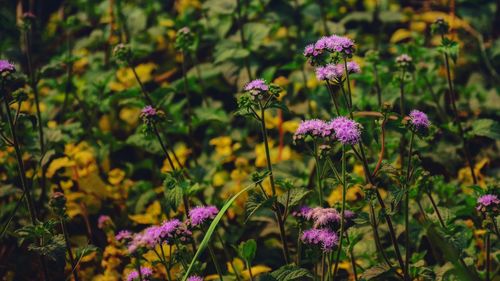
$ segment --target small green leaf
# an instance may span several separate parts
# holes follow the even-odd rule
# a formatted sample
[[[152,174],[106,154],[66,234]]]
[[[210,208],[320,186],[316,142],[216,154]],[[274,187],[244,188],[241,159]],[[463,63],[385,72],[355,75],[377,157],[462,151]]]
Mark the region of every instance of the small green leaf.
[[[474,121],[472,125],[472,130],[467,134],[470,136],[482,136],[490,138],[496,140],[500,140],[500,124],[497,122],[491,119],[479,119]]]
[[[295,281],[312,280],[313,278],[312,274],[307,270],[303,268],[301,268],[295,265],[285,265],[274,271],[270,274],[276,281]]]
[[[244,242],[241,242],[238,248],[238,252],[241,258],[246,262],[250,264],[253,260],[255,258],[255,254],[257,249],[257,244],[255,240],[251,239]]]
[[[288,206],[291,207],[297,206],[306,196],[312,192],[312,190],[304,188],[292,188],[294,189],[290,189],[289,194],[286,192],[278,196],[278,202],[284,206],[286,206],[288,200]]]

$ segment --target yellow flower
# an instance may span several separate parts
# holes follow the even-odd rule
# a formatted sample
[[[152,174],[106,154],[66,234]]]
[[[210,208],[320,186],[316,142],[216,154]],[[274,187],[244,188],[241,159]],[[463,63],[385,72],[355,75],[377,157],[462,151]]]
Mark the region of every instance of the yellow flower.
[[[126,89],[130,88],[134,86],[138,86],[138,83],[135,77],[131,68],[129,67],[125,67],[119,69],[116,74],[117,81],[110,82],[109,86],[111,90],[116,91],[122,91]],[[152,73],[157,67],[157,65],[153,63],[144,63],[146,64],[141,64],[135,67],[137,74],[143,83],[150,81],[153,78]]]
[[[237,272],[245,280],[250,280],[250,276],[248,268],[244,265],[244,263],[241,259],[237,258],[236,258],[231,262],[227,262],[227,266],[229,273],[235,274]],[[256,266],[251,266],[252,275],[255,276],[271,271],[271,268],[267,266],[263,265],[254,265]],[[207,277],[207,280],[215,280],[213,279],[208,279],[209,278],[213,278],[208,276]],[[217,279],[217,275],[216,277],[215,279]]]
[[[123,170],[116,168],[115,168],[108,173],[108,180],[112,185],[116,185],[120,183],[125,177],[125,173]]]
[[[177,0],[175,3],[175,8],[179,14],[183,14],[188,8],[198,9],[201,8],[201,4],[199,0]]]
[[[155,201],[149,206],[148,206],[144,214],[129,215],[129,218],[133,221],[139,224],[157,224],[160,222],[161,210],[161,206],[159,202],[160,201]]]
[[[271,163],[274,164],[283,161],[289,160],[293,158],[293,154],[291,149],[289,146],[285,146],[280,149],[279,147],[274,147],[274,143],[273,139],[268,141],[269,145]],[[258,167],[267,167],[267,161],[265,149],[265,145],[266,144],[263,143],[256,145],[255,150],[256,157],[255,164]]]
[[[71,167],[75,165],[75,162],[65,155],[64,157],[55,159],[51,161],[49,167],[47,168],[46,175],[47,178],[52,178],[57,171],[62,168]]]
[[[213,186],[218,187],[223,186],[229,179],[229,175],[227,171],[220,171],[215,173],[212,179],[212,182]]]
[[[125,107],[120,110],[120,111],[119,115],[120,119],[127,123],[129,125],[134,127],[137,125],[141,111],[141,109],[136,107]]]
[[[184,166],[187,160],[187,158],[190,154],[192,150],[188,149],[185,143],[178,143],[174,145],[174,151],[180,163]],[[170,164],[168,160],[168,158],[165,158],[162,169],[161,170],[162,173],[166,173],[172,170]],[[172,159],[175,169],[179,169],[180,167],[172,153],[169,152],[170,158]]]
[[[347,189],[346,196],[346,201],[350,201],[349,202],[358,200],[364,196],[364,194],[360,186],[361,185],[355,185]],[[340,185],[333,190],[327,200],[330,205],[332,205],[336,203],[341,202],[342,198],[342,186]]]
[[[217,137],[210,140],[209,144],[215,146],[215,150],[216,154],[215,157],[219,160],[225,162],[232,160],[232,156],[233,152],[240,148],[242,146],[238,143],[232,144],[232,139],[228,136],[220,136],[222,137]]]
[[[485,177],[481,172],[482,169],[488,164],[489,164],[489,158],[484,158],[477,162],[474,166],[474,170],[478,183],[479,186],[485,188],[486,186]],[[458,178],[460,182],[461,182],[463,186],[469,186],[473,184],[473,180],[472,175],[470,169],[468,165],[466,165],[466,166],[460,169],[458,173]],[[464,193],[470,194],[472,193],[472,189],[464,189]]]

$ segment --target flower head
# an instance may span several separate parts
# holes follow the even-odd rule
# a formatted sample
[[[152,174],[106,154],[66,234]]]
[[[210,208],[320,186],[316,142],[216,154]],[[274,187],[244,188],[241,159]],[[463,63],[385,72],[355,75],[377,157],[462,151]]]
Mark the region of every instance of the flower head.
[[[338,225],[340,223],[341,217],[340,213],[336,209],[332,208],[327,208],[317,207],[309,210],[304,216],[307,220],[313,221],[313,226],[316,228]]]
[[[411,65],[412,61],[412,57],[411,57],[407,54],[403,54],[395,58],[396,64],[400,67],[407,67]]]
[[[337,117],[328,123],[333,130],[336,138],[343,144],[349,144],[353,145],[359,142],[361,138],[361,125],[355,121],[345,117]]]
[[[140,271],[142,278],[147,278],[151,276],[152,276],[153,273],[151,268],[146,267],[142,267],[141,266]],[[127,281],[134,281],[139,280],[139,274],[137,270],[134,270],[130,272],[127,277]]]
[[[356,62],[352,61],[348,62],[347,63],[347,69],[349,73],[360,73],[361,71],[360,67]]]
[[[306,57],[315,56],[315,49],[314,44],[311,44],[307,45],[304,49],[303,55]]]
[[[244,88],[245,91],[248,92],[253,100],[258,99],[262,99],[266,96],[264,94],[268,92],[270,90],[270,86],[267,84],[265,80],[261,79],[255,79],[246,84]]]
[[[324,66],[320,66],[316,68],[316,76],[318,80],[322,81],[331,80],[331,81],[338,80],[343,77],[343,67],[340,65],[330,64],[328,64]]]
[[[484,211],[494,209],[500,204],[500,200],[498,199],[497,195],[489,194],[487,194],[482,196],[477,199],[477,205],[476,209],[480,211]]]
[[[189,281],[203,281],[203,278],[199,276],[195,275],[191,276],[186,280]]]
[[[311,207],[307,206],[302,206],[297,210],[292,213],[292,214],[294,217],[303,219],[307,219],[309,213],[312,209]]]
[[[355,46],[354,41],[347,37],[336,36],[332,38],[333,47],[334,51],[342,53],[348,55],[350,55],[354,53]]]
[[[322,250],[326,252],[332,251],[338,244],[338,235],[334,232],[328,229],[310,229],[303,232],[301,239],[305,244],[309,244],[321,246]]]
[[[426,114],[418,110],[412,110],[409,115],[410,119],[410,123],[417,129],[428,129],[430,125],[430,122]]]
[[[215,218],[219,211],[215,206],[199,206],[194,208],[189,211],[189,216],[191,224],[191,225],[196,226],[200,225],[204,223],[209,220],[211,220]]]
[[[302,139],[309,135],[313,137],[328,137],[332,132],[325,121],[317,119],[313,119],[309,120],[306,120],[301,122],[295,133],[293,138],[296,140],[298,139]]]
[[[102,229],[104,228],[111,223],[112,223],[112,221],[110,217],[106,215],[100,215],[98,219],[98,228]]]
[[[157,115],[157,110],[153,107],[150,105],[146,105],[141,111],[141,115],[140,113],[141,118],[145,119],[149,118],[154,117]]]
[[[151,226],[145,229],[141,232],[134,235],[128,245],[128,252],[131,254],[139,249],[144,248],[153,248],[157,245],[164,243],[166,243],[170,245],[174,243],[175,239],[179,239],[182,242],[187,240],[187,237],[191,237],[191,233],[184,224],[177,219],[175,219],[168,221],[164,221],[161,225],[157,225]]]
[[[126,240],[128,240],[132,238],[132,232],[127,230],[122,230],[116,234],[115,239],[119,241]]]
[[[4,73],[5,72],[15,72],[15,68],[13,64],[12,64],[7,60],[0,60],[0,74]]]

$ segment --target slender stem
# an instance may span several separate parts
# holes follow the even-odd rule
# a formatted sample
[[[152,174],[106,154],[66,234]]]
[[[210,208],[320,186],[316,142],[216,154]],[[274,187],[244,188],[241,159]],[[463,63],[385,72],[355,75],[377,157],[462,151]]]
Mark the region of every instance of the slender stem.
[[[315,166],[316,170],[316,184],[318,189],[319,201],[319,205],[322,206],[323,206],[323,193],[321,181],[320,166],[320,162],[318,152],[318,145],[316,140],[314,140],[314,156],[316,164]]]
[[[242,49],[246,49],[246,43],[243,25],[243,21],[242,10],[241,0],[237,0],[236,2],[237,6],[237,12],[239,31]],[[246,56],[244,59],[245,66],[249,80],[252,80],[252,76],[248,59]]]
[[[490,272],[491,260],[490,262],[491,256],[491,245],[490,236],[490,232],[488,229],[486,236],[486,281],[490,281]]]
[[[349,247],[349,254],[351,258],[351,263],[353,271],[353,273],[355,281],[358,281],[356,265],[356,262],[353,250],[354,246],[351,247],[351,243],[349,240],[348,232],[347,231],[345,232],[347,243],[348,241]]]
[[[467,141],[466,141],[463,128],[459,119],[458,112],[456,104],[456,97],[451,76],[451,73],[448,54],[445,51],[444,55],[445,61],[445,65],[447,77],[448,85],[452,107],[454,115],[455,122],[459,130],[459,133],[462,140],[463,146],[464,154],[468,163],[473,181],[474,184],[477,184],[477,178],[474,170],[474,166],[473,161],[468,148]],[[444,40],[444,35],[442,35],[442,39]]]
[[[300,225],[299,224],[297,239],[297,249],[296,262],[297,266],[300,266],[301,264],[301,256],[302,248],[300,236],[302,232],[302,229]]]
[[[214,251],[213,247],[211,243],[209,243],[208,246],[209,251],[210,255],[215,267],[221,281],[224,280],[223,277],[221,268],[217,260],[217,258]]]
[[[372,177],[375,177],[377,174],[381,166],[383,160],[385,149],[385,125],[387,120],[384,115],[384,119],[381,125],[381,147],[378,160],[375,168],[372,174]]]
[[[136,256],[136,269],[138,273],[139,277],[139,281],[143,281],[143,279],[141,269],[140,260],[140,256],[138,253]]]
[[[352,100],[352,94],[351,89],[349,76],[349,72],[347,66],[347,57],[344,57],[344,65],[346,78],[347,88],[348,86],[349,101],[349,105],[352,110],[353,105]]]
[[[63,234],[65,241],[66,246],[70,262],[74,279],[76,280],[74,281],[79,281],[78,275],[74,258],[69,240],[69,235],[67,231],[65,223],[61,217],[60,222],[60,223]]]
[[[233,269],[235,274],[238,281],[241,281],[239,271],[235,266],[232,260],[228,251],[228,246],[227,248],[224,242],[224,241],[220,235],[216,230],[215,232],[217,237],[222,246],[226,259],[231,265]]]
[[[172,257],[172,247],[173,246],[169,245],[169,261],[167,264],[165,253],[163,248],[163,244],[160,244],[161,253],[163,258],[164,263],[167,273],[167,277],[168,281],[172,281],[171,272],[170,274],[170,269]]]
[[[254,281],[254,279],[250,263],[248,262],[246,262],[246,264],[249,274],[251,281]]]
[[[413,145],[414,137],[415,133],[412,131],[410,140],[408,157],[408,161],[405,181],[403,186],[405,194],[405,251],[405,268],[404,272],[405,280],[410,281],[409,264],[410,259],[411,255],[410,249],[409,228],[409,197],[410,179],[411,161]]]
[[[326,280],[324,279],[325,275],[325,267],[326,261],[325,254],[323,251],[321,259],[321,277],[320,275],[321,281],[322,281]]]
[[[382,245],[380,241],[380,237],[378,231],[377,224],[374,207],[373,206],[371,202],[369,202],[370,212],[370,217],[372,229],[374,236],[375,245],[377,249],[379,254],[384,260],[389,267],[392,268],[392,265],[388,259],[383,249]]]
[[[381,88],[380,81],[378,73],[377,65],[375,63],[373,66],[373,70],[375,82],[375,88],[377,95],[378,105],[380,109],[382,107],[382,103]]]
[[[434,210],[439,220],[442,227],[445,228],[445,224],[443,219],[441,215],[439,210],[438,209],[437,205],[434,200],[431,193],[430,192],[426,192],[430,200]]]
[[[337,101],[335,97],[335,93],[334,92],[331,84],[327,81],[326,82],[326,86],[332,100],[332,102],[334,105],[337,115],[338,116],[340,116],[340,112],[339,107]]]
[[[266,155],[267,165],[268,169],[270,173],[269,177],[271,185],[272,192],[272,196],[276,196],[276,190],[270,155],[267,135],[267,131],[265,121],[265,107],[259,104],[261,111],[260,122],[261,120],[261,128],[264,141]],[[289,254],[288,246],[286,242],[286,238],[284,222],[280,211],[279,206],[276,206],[275,211],[275,215],[278,222],[280,233],[280,237],[283,247],[283,253],[286,264],[288,264],[290,259]]]
[[[405,94],[404,90],[405,86],[404,82],[405,76],[405,70],[407,69],[403,69],[400,79],[400,115],[403,116],[405,115]]]
[[[335,263],[333,276],[335,279],[336,273],[337,275],[338,266],[340,258],[340,254],[342,250],[342,246],[344,233],[345,221],[345,216],[346,194],[347,190],[346,171],[346,164],[347,154],[346,146],[345,143],[342,147],[342,184],[343,187],[342,194],[341,217],[340,236],[339,246]]]
[[[135,67],[133,66],[129,63],[129,67],[130,67],[135,77],[136,81],[137,81],[146,100],[147,104],[153,106],[153,101],[148,93],[145,88],[144,85],[141,80],[136,71]]]

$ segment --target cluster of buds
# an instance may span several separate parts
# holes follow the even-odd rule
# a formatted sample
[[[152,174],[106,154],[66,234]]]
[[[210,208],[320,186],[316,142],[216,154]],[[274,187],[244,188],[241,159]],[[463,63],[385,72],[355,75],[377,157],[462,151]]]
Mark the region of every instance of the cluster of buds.
[[[264,109],[275,107],[279,107],[278,98],[283,89],[277,85],[273,84],[268,84],[265,80],[261,79],[256,79],[246,84],[244,88],[245,93],[238,98],[238,106],[239,110],[242,115],[247,115],[256,112],[255,109],[259,110]],[[254,117],[258,119],[259,117],[254,114]]]
[[[49,202],[49,206],[54,213],[55,214],[60,218],[65,218],[66,216],[66,201],[65,195],[61,192],[54,192],[51,197]]]
[[[397,57],[396,57],[395,61],[398,67],[402,69],[407,69],[411,68],[413,61],[412,57],[407,54],[403,54]]]
[[[194,44],[195,38],[194,34],[189,27],[184,27],[180,29],[177,32],[175,43],[175,48],[178,50],[186,51],[191,49],[192,48]]]
[[[145,125],[145,132],[151,132],[155,123],[164,119],[165,115],[164,115],[163,111],[157,109],[150,105],[146,105],[141,111],[140,116]]]
[[[437,34],[444,35],[448,33],[450,28],[448,22],[447,22],[442,18],[438,18],[431,26],[431,31],[433,34]]]
[[[121,43],[117,45],[116,45],[113,50],[113,56],[118,63],[123,64],[128,64],[132,57],[132,51],[129,45]]]

